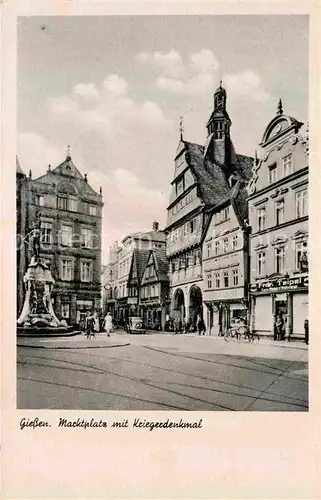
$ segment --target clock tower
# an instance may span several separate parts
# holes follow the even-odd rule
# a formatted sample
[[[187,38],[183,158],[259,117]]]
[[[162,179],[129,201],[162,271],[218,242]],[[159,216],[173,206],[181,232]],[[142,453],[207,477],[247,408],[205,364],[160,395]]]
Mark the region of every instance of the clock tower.
[[[227,95],[226,91],[222,86],[222,81],[214,94],[214,109],[206,125],[208,134],[206,148],[206,154],[210,156],[212,161],[215,161],[223,166],[229,167],[233,164],[235,155],[234,149],[230,137],[231,120],[226,109]]]

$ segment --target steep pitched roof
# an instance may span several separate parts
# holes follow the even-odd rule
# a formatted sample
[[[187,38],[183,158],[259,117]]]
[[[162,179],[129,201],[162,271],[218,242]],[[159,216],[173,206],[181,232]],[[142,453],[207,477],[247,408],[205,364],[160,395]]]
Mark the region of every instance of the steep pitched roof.
[[[21,167],[18,156],[16,154],[16,174],[21,175],[25,175]]]
[[[135,266],[138,281],[140,284],[143,274],[145,268],[150,254],[150,250],[147,250],[135,249],[133,253],[131,267],[128,280],[129,284],[131,280],[134,268]]]
[[[156,268],[157,276],[159,281],[168,281],[168,260],[166,257],[166,250],[164,249],[154,249],[153,251],[154,261],[156,264]]]
[[[204,157],[204,146],[203,146],[185,141],[188,152],[187,159],[188,163],[192,169],[195,178],[199,186],[200,195],[205,205],[212,205],[219,201],[221,197],[227,194],[229,187],[227,180],[221,167],[217,164]]]

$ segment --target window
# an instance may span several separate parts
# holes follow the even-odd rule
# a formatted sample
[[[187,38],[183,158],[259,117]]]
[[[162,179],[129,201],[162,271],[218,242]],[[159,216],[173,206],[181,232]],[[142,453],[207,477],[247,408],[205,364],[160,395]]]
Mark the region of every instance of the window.
[[[211,255],[211,250],[212,246],[211,243],[207,243],[207,257],[210,257]]]
[[[222,212],[222,221],[224,221],[228,219],[229,217],[229,207],[225,207]]]
[[[266,211],[265,207],[262,207],[257,210],[257,227],[258,231],[261,231],[265,229],[266,227]]]
[[[284,214],[285,210],[284,199],[277,201],[275,205],[276,221],[276,225],[280,225],[280,224],[284,223]]]
[[[172,232],[172,241],[174,242],[178,241],[179,237],[179,231],[180,230],[176,229]]]
[[[97,207],[94,205],[89,205],[89,215],[94,216],[98,215],[97,214]]]
[[[258,276],[264,276],[265,274],[266,252],[259,252],[257,255],[257,272]]]
[[[61,263],[60,274],[61,279],[65,281],[70,281],[72,280],[73,266],[73,261],[68,259],[62,259]]]
[[[207,287],[208,289],[212,288],[212,275],[211,273],[207,273]]]
[[[80,272],[81,278],[80,278],[82,282],[91,282],[91,277],[92,263],[87,261],[82,261],[80,264]],[[123,292],[124,294],[124,289]]]
[[[233,280],[233,286],[238,286],[239,280],[239,278],[238,269],[234,269],[232,272]]]
[[[69,319],[70,317],[70,304],[66,302],[63,302],[61,305],[61,317],[65,319]]]
[[[284,273],[285,253],[285,249],[282,245],[282,247],[277,247],[275,250],[275,271],[282,274]]]
[[[296,245],[296,270],[302,272],[304,272],[308,271],[308,263],[307,242],[305,241],[303,242],[298,242]]]
[[[224,238],[223,241],[223,253],[227,253],[228,251],[228,238]]]
[[[57,200],[57,208],[61,210],[67,210],[67,197],[68,196],[64,195],[59,194]]]
[[[66,225],[62,225],[61,228],[61,244],[65,246],[72,246],[72,226]]]
[[[47,244],[51,244],[52,242],[52,223],[48,222],[41,222],[41,223],[42,243]]]
[[[220,212],[216,212],[214,216],[214,218],[215,224],[216,224],[220,223],[221,217],[221,216]]]
[[[178,196],[183,193],[184,189],[184,177],[183,177],[178,181],[176,183],[176,196]]]
[[[40,195],[36,195],[36,205],[40,206],[44,206],[44,196]]]
[[[215,255],[219,255],[220,251],[220,241],[215,241]]]
[[[228,271],[224,271],[223,274],[223,279],[224,287],[227,288],[229,287],[229,275]]]
[[[234,235],[236,236],[233,236],[232,241],[232,249],[235,250],[237,249],[238,245],[238,235]]]
[[[186,237],[189,233],[189,226],[187,222],[185,225],[184,223],[184,237]]]
[[[273,183],[276,182],[277,178],[276,176],[277,172],[277,167],[276,163],[270,166],[269,167],[269,183]]]
[[[220,288],[220,273],[218,272],[216,273],[215,274],[215,286],[216,288]]]
[[[308,205],[307,188],[296,193],[296,217],[299,218],[308,215]]]
[[[196,218],[195,218],[190,221],[189,222],[189,231],[191,234],[194,233],[195,229],[196,231]]]
[[[88,248],[92,248],[93,246],[93,237],[92,230],[87,228],[81,228],[81,243],[82,247]]]
[[[78,208],[77,197],[70,196],[68,200],[68,210],[71,211],[77,212]]]
[[[155,276],[155,271],[154,266],[151,266],[150,269],[150,276],[153,277]]]
[[[290,175],[293,171],[292,154],[290,153],[283,158],[283,168],[284,176],[286,176]]]
[[[221,139],[223,138],[223,134],[224,126],[222,121],[215,121],[214,124],[214,129],[215,133],[214,135],[215,139]]]

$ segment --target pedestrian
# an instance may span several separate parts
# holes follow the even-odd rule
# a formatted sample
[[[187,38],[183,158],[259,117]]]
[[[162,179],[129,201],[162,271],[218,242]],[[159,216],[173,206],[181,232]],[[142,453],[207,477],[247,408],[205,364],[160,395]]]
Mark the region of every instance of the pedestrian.
[[[91,312],[89,311],[88,310],[85,322],[86,334],[88,340],[89,337],[90,339],[93,334],[93,316]]]
[[[112,317],[110,313],[111,312],[108,312],[105,318],[104,325],[105,331],[107,332],[107,336],[109,337],[112,330]]]
[[[282,318],[279,314],[276,318],[275,326],[276,330],[276,339],[277,341],[281,341],[282,332],[282,328],[283,324]]]
[[[206,328],[205,325],[203,318],[200,314],[198,317],[197,326],[199,334],[200,335],[205,335]]]
[[[99,317],[97,312],[94,313],[93,324],[93,330],[95,333],[99,333],[100,330],[100,326]]]
[[[305,342],[308,346],[309,342],[309,320],[307,319],[305,319],[304,324],[305,338]]]

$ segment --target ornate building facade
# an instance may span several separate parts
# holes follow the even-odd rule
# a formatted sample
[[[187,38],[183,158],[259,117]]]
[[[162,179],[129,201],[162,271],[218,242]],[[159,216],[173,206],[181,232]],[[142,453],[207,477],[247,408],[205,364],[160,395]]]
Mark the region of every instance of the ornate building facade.
[[[173,319],[178,318],[191,325],[191,329],[195,329],[197,315],[203,315],[204,286],[202,262],[202,244],[205,228],[208,223],[212,207],[217,206],[228,196],[234,179],[246,179],[248,168],[252,161],[250,157],[236,154],[230,135],[231,120],[227,111],[227,94],[221,84],[214,94],[214,109],[207,123],[207,139],[204,146],[184,140],[182,131],[176,154],[174,174],[169,202],[166,231],[167,239],[167,256],[169,260],[169,269],[171,308],[171,315]]]
[[[41,250],[40,255],[50,268],[55,284],[52,295],[55,312],[59,319],[64,319],[71,325],[78,324],[87,310],[99,310],[101,305],[101,243],[102,193],[95,192],[88,183],[86,174],[83,177],[68,154],[66,160],[54,169],[49,168],[43,176],[33,179],[30,172],[27,182],[27,195],[24,203],[21,203],[21,209],[26,211],[25,245],[24,249],[26,257],[24,265],[24,271],[32,253],[28,247],[28,232],[33,221],[39,220],[41,232]],[[21,263],[22,252],[18,247],[18,259]]]
[[[161,250],[165,251],[165,236],[164,231],[160,230],[158,222],[154,221],[152,231],[134,233],[123,238],[119,244],[116,244],[111,248],[108,265],[103,284],[103,288],[109,290],[109,295],[112,294],[107,301],[107,308],[120,323],[126,323],[129,316],[139,314],[139,289],[143,271],[151,250]]]
[[[251,283],[250,287],[251,303],[251,326],[259,333],[274,336],[276,319],[281,317],[283,325],[283,338],[304,338],[304,322],[308,317],[308,287],[309,283],[308,260],[308,193],[309,149],[308,130],[303,124],[294,118],[283,113],[282,104],[280,100],[277,113],[267,126],[262,137],[260,158],[255,162],[252,178],[248,188],[249,198],[249,213],[252,230],[250,241],[251,263]]]

